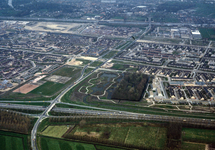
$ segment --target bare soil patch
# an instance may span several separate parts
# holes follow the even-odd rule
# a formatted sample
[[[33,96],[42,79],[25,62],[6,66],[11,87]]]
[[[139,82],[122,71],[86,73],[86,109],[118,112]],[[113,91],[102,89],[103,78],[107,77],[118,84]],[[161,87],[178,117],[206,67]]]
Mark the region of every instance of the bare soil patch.
[[[17,89],[12,92],[15,92],[25,94],[29,93],[30,92],[36,88],[40,86],[38,85],[30,84],[26,84]]]

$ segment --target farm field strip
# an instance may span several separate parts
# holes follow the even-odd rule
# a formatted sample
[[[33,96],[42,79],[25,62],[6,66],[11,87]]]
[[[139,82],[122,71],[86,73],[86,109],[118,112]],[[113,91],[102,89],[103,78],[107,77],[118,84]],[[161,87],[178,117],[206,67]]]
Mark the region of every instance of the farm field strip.
[[[63,125],[59,126],[48,126],[42,133],[42,135],[48,136],[61,138],[66,131],[67,131],[69,127],[66,125]]]

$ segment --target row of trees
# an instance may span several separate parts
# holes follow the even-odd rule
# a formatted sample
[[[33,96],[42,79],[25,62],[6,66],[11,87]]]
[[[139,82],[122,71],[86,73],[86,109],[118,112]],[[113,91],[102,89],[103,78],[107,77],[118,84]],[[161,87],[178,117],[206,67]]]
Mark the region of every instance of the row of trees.
[[[31,126],[31,119],[27,116],[21,115],[14,112],[4,111],[6,110],[0,110],[0,129],[10,130],[16,132],[27,134],[28,134],[28,132]]]
[[[167,148],[165,149],[171,149],[169,150],[176,149],[180,149],[181,143],[181,136],[182,128],[182,124],[178,123],[176,123],[170,122],[168,127],[167,130],[167,137],[166,146]]]
[[[139,101],[141,98],[143,91],[145,88],[147,84],[148,80],[148,76],[140,73],[126,73],[123,79],[117,87],[114,92],[111,98],[111,99],[124,100]]]

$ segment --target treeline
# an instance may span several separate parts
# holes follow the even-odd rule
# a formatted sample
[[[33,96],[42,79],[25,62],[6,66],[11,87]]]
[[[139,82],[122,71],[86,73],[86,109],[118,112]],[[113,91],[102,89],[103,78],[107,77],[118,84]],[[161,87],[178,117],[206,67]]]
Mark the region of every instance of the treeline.
[[[147,85],[148,80],[148,76],[140,73],[126,73],[124,77],[120,83],[116,88],[111,98],[112,99],[122,100],[139,101],[141,98],[143,91]]]
[[[45,11],[49,12],[62,11],[64,13],[70,13],[75,11],[79,11],[78,10],[76,6],[60,4],[60,5],[55,3],[39,2],[33,2],[33,3],[23,7],[17,8],[20,10],[22,10],[15,16],[19,17],[26,16],[30,14],[32,10],[33,11],[36,12]]]
[[[73,123],[75,122],[79,122],[84,119],[85,121],[86,119],[86,124],[92,124],[99,123],[103,122],[101,123],[118,122],[116,123],[121,122],[121,123],[124,122],[135,122],[135,121],[135,120],[124,119],[114,118],[108,118],[96,116],[91,116],[87,117],[79,115],[79,116],[62,117],[49,117],[49,122],[52,123],[58,123],[73,122]],[[137,122],[138,122],[140,121],[136,121]]]
[[[27,116],[21,115],[14,112],[4,111],[6,110],[0,110],[0,129],[10,130],[16,132],[21,133],[28,134],[28,132],[31,127],[31,119]]]
[[[167,130],[167,134],[166,149],[172,150],[175,149],[180,149],[181,145],[181,136],[182,128],[182,124],[178,123],[170,122],[168,127]]]
[[[187,9],[192,8],[196,6],[195,3],[185,2],[165,2],[167,3],[160,4],[157,8],[158,11],[174,12],[178,12],[176,11]]]

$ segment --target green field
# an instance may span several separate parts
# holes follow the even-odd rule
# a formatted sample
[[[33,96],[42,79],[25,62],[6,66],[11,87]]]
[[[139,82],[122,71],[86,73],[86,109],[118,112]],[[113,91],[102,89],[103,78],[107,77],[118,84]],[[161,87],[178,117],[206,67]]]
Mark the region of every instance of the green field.
[[[114,56],[118,51],[110,51],[109,53],[104,56],[103,57],[103,58],[108,59]]]
[[[60,125],[62,126],[48,126],[42,133],[42,135],[56,137],[61,138],[66,131],[67,131],[69,127],[71,127],[71,125],[69,126],[65,125]]]
[[[39,150],[96,150],[96,149],[93,144],[88,144],[76,142],[65,141],[58,139],[53,139],[49,138],[39,137],[40,144],[39,142],[41,149]]]
[[[165,147],[166,137],[166,128],[156,127],[144,126],[146,127],[130,127],[129,130],[127,137],[125,140],[125,143],[143,147],[159,149],[163,149]]]
[[[78,73],[81,72],[82,68],[78,68],[69,66],[66,66],[54,72],[53,75],[56,75],[70,77],[74,77],[72,76]]]
[[[115,64],[110,68],[113,69],[120,70],[124,70],[128,68],[129,67],[121,64]]]
[[[70,134],[87,137],[88,136],[96,138],[102,138],[109,141],[115,141],[124,144],[130,144],[136,146],[147,148],[162,149],[165,147],[166,137],[166,128],[158,127],[144,126],[143,124],[139,125],[129,124],[96,124],[92,125],[85,125],[84,127],[76,126]],[[109,132],[109,136],[105,135]]]
[[[104,62],[98,61],[93,62],[90,66],[95,67],[99,66]]]
[[[182,142],[181,146],[181,150],[205,150],[205,144],[197,143],[196,143]]]
[[[210,29],[204,28],[200,28],[199,30],[203,39],[214,40],[215,40],[215,29],[209,28]]]
[[[64,87],[64,84],[52,82],[47,82],[45,83],[32,91],[30,93],[34,94],[43,95],[51,96],[53,95]]]
[[[28,150],[28,144],[27,146],[28,140],[28,136],[23,134],[20,134],[9,132],[0,131],[0,149],[3,150]]]
[[[53,82],[48,81],[42,85],[30,92],[32,94],[43,95],[47,96],[51,96],[55,94],[59,91],[64,87],[70,84],[76,80],[80,75],[82,68],[78,68],[69,66],[66,66],[54,72],[52,75],[57,75],[61,76],[72,77],[68,82],[64,84]]]
[[[182,131],[182,140],[185,141],[195,142],[206,143],[210,144],[215,143],[215,130],[200,129],[190,128],[183,128]]]

